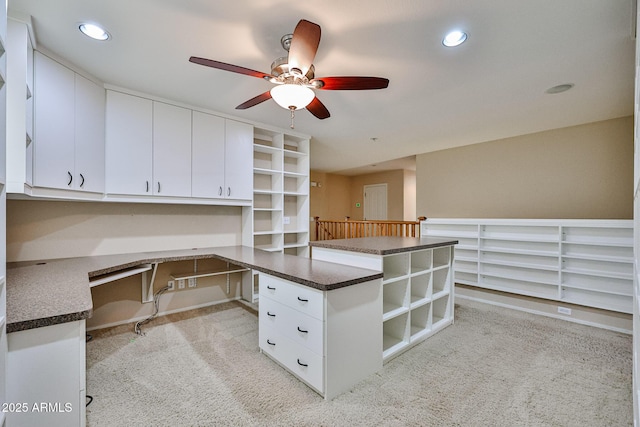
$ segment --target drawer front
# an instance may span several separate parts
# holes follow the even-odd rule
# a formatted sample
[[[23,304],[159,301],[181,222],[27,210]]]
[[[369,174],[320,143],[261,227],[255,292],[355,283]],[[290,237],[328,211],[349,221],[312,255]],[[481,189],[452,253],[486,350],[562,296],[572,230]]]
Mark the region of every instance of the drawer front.
[[[323,319],[323,302],[324,296],[322,291],[297,284],[286,280],[263,274],[259,274],[259,290],[260,296],[264,296],[322,321]]]
[[[282,335],[277,333],[274,329],[260,321],[259,328],[259,345],[262,351],[268,354],[276,360],[292,373],[307,383],[321,393],[324,393],[323,380],[323,365],[324,359],[303,346],[298,344]]]
[[[259,309],[259,317],[261,324],[268,325],[274,330],[301,345],[306,347],[318,355],[323,357],[323,322],[284,305],[267,297],[260,298]]]

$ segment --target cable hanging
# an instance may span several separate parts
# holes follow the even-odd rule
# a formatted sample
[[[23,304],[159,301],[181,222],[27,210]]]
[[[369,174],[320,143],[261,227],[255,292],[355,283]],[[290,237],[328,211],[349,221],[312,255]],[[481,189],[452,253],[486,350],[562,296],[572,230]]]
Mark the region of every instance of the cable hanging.
[[[156,317],[159,311],[159,299],[160,295],[170,289],[166,286],[158,291],[154,294],[154,312],[152,315],[145,319],[136,323],[134,330],[137,335],[143,336],[146,335],[142,332],[141,327],[149,322]]]

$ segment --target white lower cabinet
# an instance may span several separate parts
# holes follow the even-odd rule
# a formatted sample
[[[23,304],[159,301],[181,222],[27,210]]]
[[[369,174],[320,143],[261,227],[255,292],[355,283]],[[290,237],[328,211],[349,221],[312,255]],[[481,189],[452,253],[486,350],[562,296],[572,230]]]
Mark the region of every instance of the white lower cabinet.
[[[86,338],[85,320],[80,320],[61,324],[15,332],[8,334],[7,381],[7,403],[18,405],[7,413],[7,426],[49,426],[53,427],[86,426],[86,358],[85,354]]]
[[[260,306],[259,311],[259,346],[262,351],[327,399],[332,398],[350,389],[356,384],[382,367],[382,356],[379,350],[382,345],[382,325],[379,320],[382,310],[382,296],[380,279],[328,291],[318,290],[269,275],[259,273]]]

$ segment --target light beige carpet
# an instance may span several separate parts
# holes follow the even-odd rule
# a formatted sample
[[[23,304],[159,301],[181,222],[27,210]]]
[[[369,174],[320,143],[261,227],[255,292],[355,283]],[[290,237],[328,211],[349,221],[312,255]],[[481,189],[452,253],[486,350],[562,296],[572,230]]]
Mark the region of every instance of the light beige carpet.
[[[146,337],[135,336],[132,325],[92,332],[94,339],[87,344],[87,393],[95,398],[87,409],[88,426],[481,426],[631,426],[633,417],[632,390],[632,336],[464,300],[456,303],[456,323],[386,364],[381,371],[357,385],[353,390],[327,402],[257,350],[257,314],[239,302],[228,303],[179,315],[156,319],[144,328]]]

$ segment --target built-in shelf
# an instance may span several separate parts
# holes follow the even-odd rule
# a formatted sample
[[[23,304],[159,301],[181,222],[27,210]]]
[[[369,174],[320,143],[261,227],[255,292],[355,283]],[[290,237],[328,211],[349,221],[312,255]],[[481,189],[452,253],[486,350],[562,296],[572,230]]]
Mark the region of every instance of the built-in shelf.
[[[489,219],[428,219],[421,224],[422,236],[461,238],[461,245],[456,249],[455,282],[500,291],[627,313],[633,312],[633,225],[631,220],[514,220]]]

